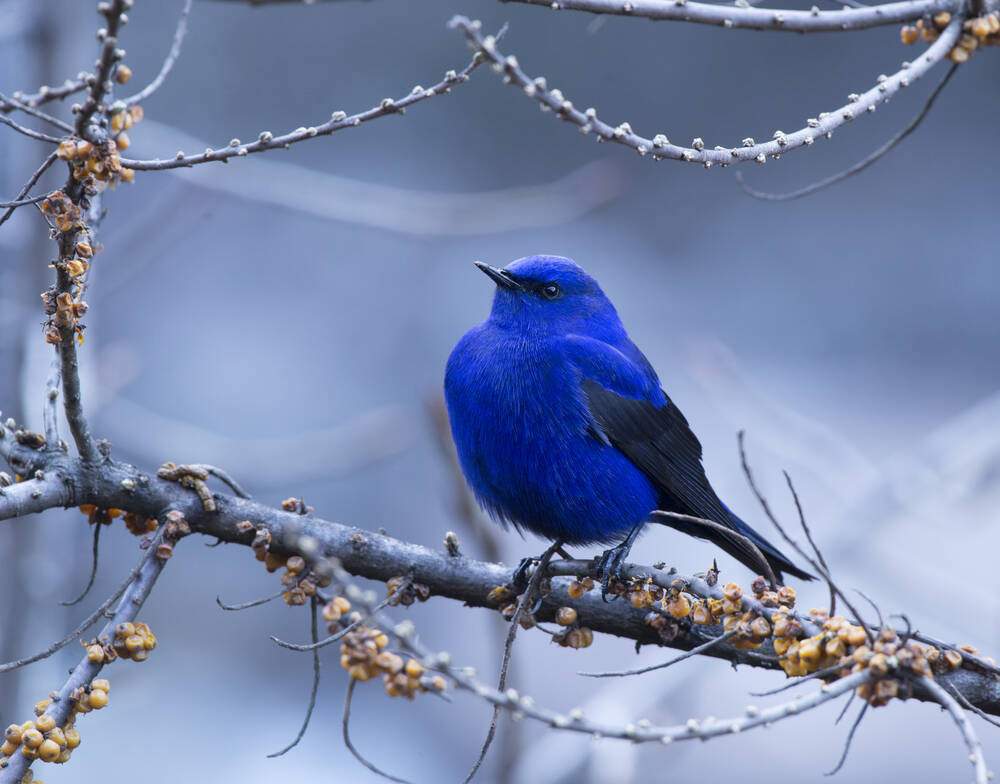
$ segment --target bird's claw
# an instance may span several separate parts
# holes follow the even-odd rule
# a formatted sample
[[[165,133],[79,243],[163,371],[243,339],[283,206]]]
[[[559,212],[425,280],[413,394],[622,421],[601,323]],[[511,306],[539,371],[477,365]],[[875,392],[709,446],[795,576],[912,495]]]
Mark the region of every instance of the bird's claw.
[[[532,557],[522,558],[511,576],[511,587],[516,596],[524,592],[528,584],[528,571],[537,559]]]
[[[624,544],[606,550],[599,558],[596,565],[596,570],[601,582],[602,598],[606,603],[612,581],[621,581],[623,578],[621,574],[621,568],[630,550],[630,546]]]

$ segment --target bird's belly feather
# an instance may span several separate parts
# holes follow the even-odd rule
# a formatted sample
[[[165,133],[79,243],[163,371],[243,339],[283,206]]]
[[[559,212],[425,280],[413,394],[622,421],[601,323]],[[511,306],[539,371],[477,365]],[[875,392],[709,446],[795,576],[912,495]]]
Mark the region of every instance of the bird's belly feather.
[[[606,542],[619,539],[657,507],[657,494],[647,477],[620,452],[596,436],[579,387],[579,378],[574,369],[543,355],[518,351],[518,347],[464,346],[461,342],[450,360],[446,381],[446,393],[453,433],[464,473],[480,503],[495,518],[551,539],[561,538],[570,543]],[[491,350],[504,353],[500,365],[488,356]]]

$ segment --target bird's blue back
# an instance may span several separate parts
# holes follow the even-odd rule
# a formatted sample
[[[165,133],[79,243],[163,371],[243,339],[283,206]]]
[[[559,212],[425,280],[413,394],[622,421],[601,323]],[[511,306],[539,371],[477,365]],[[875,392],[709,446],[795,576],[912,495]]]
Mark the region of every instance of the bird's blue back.
[[[453,434],[464,473],[479,501],[495,518],[553,539],[560,538],[572,543],[607,542],[618,539],[658,506],[658,493],[649,479],[603,436],[588,408],[581,383],[586,377],[626,397],[661,405],[666,401],[653,368],[628,337],[612,304],[594,280],[573,262],[561,257],[535,256],[516,261],[505,268],[524,283],[557,281],[565,292],[562,302],[539,301],[498,287],[490,317],[464,335],[449,358],[444,384]]]

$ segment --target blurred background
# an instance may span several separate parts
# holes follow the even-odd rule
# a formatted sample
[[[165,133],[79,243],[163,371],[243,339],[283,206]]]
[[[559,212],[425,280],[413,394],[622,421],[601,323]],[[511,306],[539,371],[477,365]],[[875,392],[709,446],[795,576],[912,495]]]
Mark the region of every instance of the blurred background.
[[[267,504],[300,495],[321,515],[436,548],[455,529],[467,554],[514,563],[545,545],[461,517],[460,492],[432,416],[448,353],[464,331],[487,316],[493,287],[470,263],[478,258],[497,266],[535,252],[572,256],[598,279],[704,445],[707,470],[718,492],[738,513],[774,540],[741,475],[735,433],[744,428],[755,475],[786,524],[795,522],[781,469],[794,477],[813,530],[842,585],[863,590],[886,614],[904,612],[920,630],[996,655],[1000,480],[1000,353],[997,346],[996,168],[991,154],[998,118],[996,53],[985,50],[962,66],[916,134],[865,173],[804,200],[774,204],[749,199],[727,171],[653,162],[560,123],[484,68],[450,94],[344,133],[222,165],[144,174],[109,194],[88,296],[83,396],[96,435],[113,441],[115,455],[152,471],[165,460],[220,464]],[[503,47],[574,102],[645,134],[728,145],[797,128],[915,55],[893,26],[852,34],[796,36],[582,15],[482,0],[375,1],[251,7],[235,2],[195,2],[182,56],[163,88],[144,104],[146,120],[131,130],[131,158],[166,157],[325,121],[333,110],[359,111],[465,65],[471,54],[446,22],[454,12],[481,18],[489,31],[511,23]],[[141,615],[160,640],[149,662],[110,667],[111,707],[80,720],[83,745],[70,764],[38,771],[48,782],[93,781],[113,767],[152,783],[192,776],[244,781],[381,781],[350,757],[340,738],[345,676],[331,647],[312,725],[300,746],[279,759],[264,758],[293,738],[306,707],[311,674],[309,656],[277,648],[266,638],[308,639],[307,611],[278,604],[227,614],[215,604],[267,596],[279,587],[243,547],[207,548],[195,539],[183,542]],[[854,710],[836,727],[839,703],[763,731],[703,744],[648,748],[505,724],[478,781],[602,783],[647,780],[819,781],[838,759]],[[540,633],[519,635],[510,683],[545,705],[584,710],[618,722],[734,715],[784,678],[705,659],[622,681],[581,679],[576,671],[638,666],[671,656],[603,637],[582,652],[556,648]],[[73,626],[117,586],[136,558],[136,540],[118,524],[104,532],[98,584],[82,606],[61,608],[87,581],[91,532],[72,509],[0,525],[0,649],[4,661],[39,650]],[[475,699],[392,701],[376,683],[356,690],[353,742],[384,770],[420,783],[461,781],[479,751],[491,711]],[[43,343],[38,295],[48,284],[53,249],[39,215],[28,207],[0,229],[0,409],[38,428],[49,348]],[[2,0],[0,4],[0,90],[8,94],[73,77],[96,58],[96,4],[65,0]],[[868,781],[889,770],[902,781],[943,781],[967,775],[966,752],[949,718],[932,705],[895,703],[867,714],[839,781]],[[757,189],[790,190],[849,166],[909,122],[945,69],[824,142],[742,171]],[[433,598],[407,611],[427,643],[494,679],[505,625],[498,615]],[[134,74],[127,95],[154,77],[170,45],[182,2],[137,2],[120,39]],[[0,722],[23,721],[80,655],[72,645],[49,660],[0,678]],[[632,558],[698,572],[718,557],[723,579],[749,580],[747,570],[713,548],[670,531],[650,530]],[[43,144],[0,132],[0,198],[12,197],[45,155]],[[979,721],[989,760],[1000,766],[1000,735]],[[823,606],[823,588],[800,586],[801,606]],[[57,188],[65,174],[57,166],[42,184]]]

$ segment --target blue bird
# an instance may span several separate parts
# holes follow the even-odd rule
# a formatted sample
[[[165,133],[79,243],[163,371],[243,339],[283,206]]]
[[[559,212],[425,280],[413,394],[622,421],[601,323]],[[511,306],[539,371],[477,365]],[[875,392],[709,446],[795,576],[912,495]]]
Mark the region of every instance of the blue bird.
[[[605,582],[615,576],[645,522],[658,522],[713,543],[755,571],[766,574],[761,555],[780,582],[784,572],[803,579],[813,579],[720,502],[703,471],[701,446],[682,413],[662,390],[655,370],[628,336],[615,309],[594,279],[569,258],[531,255],[498,269],[477,261],[475,265],[497,284],[490,317],[466,333],[450,354],[445,375],[445,395],[453,436],[463,472],[480,505],[498,522],[568,544],[619,543],[605,552],[600,564]],[[656,509],[715,521],[717,527],[653,516]]]

